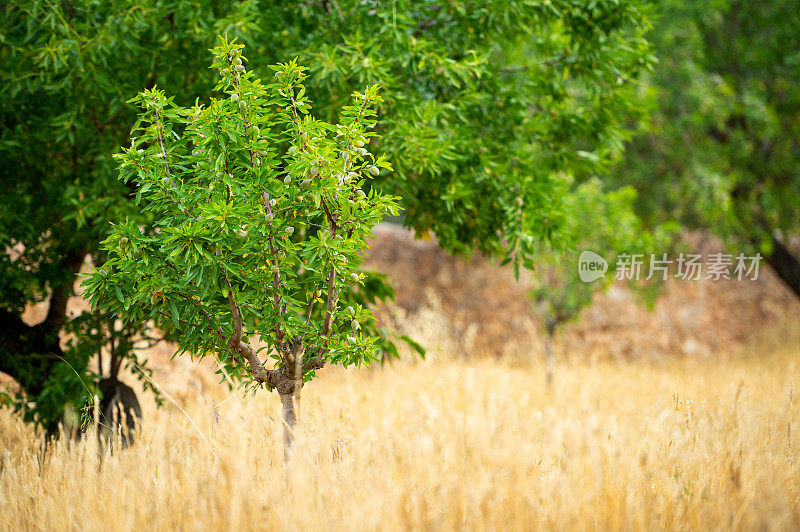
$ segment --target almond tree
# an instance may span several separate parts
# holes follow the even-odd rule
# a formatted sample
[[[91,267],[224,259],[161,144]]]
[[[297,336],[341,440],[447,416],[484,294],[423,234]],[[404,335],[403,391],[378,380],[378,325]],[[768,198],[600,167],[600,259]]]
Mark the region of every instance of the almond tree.
[[[555,334],[568,323],[579,318],[583,309],[591,304],[594,294],[608,288],[615,277],[614,264],[621,254],[637,254],[642,256],[642,278],[629,280],[629,286],[641,302],[651,307],[661,288],[660,277],[648,275],[651,255],[659,258],[670,249],[677,226],[671,223],[664,223],[648,231],[641,220],[634,212],[634,204],[637,198],[636,190],[629,186],[605,192],[599,179],[591,179],[577,186],[564,202],[564,248],[558,249],[541,244],[536,254],[536,268],[533,273],[535,285],[530,294],[536,306],[544,336],[544,354],[546,365],[546,383],[552,385],[554,368],[553,341]],[[583,251],[593,251],[606,260],[609,268],[602,277],[585,282],[579,275],[580,256]]]
[[[800,236],[800,62],[800,21],[797,4],[775,0],[756,3],[736,0],[686,2],[670,0],[659,3],[659,23],[649,35],[662,59],[646,81],[646,90],[655,108],[652,122],[634,144],[614,176],[617,182],[635,186],[640,193],[637,211],[650,223],[672,218],[689,230],[704,230],[723,238],[732,253],[761,254],[773,272],[796,297],[800,299],[800,255],[794,243]]]
[[[339,299],[343,289],[363,282],[357,269],[371,229],[385,214],[396,212],[396,198],[361,188],[366,181],[392,168],[383,157],[369,153],[376,113],[370,108],[380,100],[376,85],[353,95],[353,104],[341,108],[339,125],[312,119],[303,83],[305,69],[292,61],[272,67],[275,77],[266,84],[246,69],[242,46],[224,41],[212,51],[220,79],[215,88],[221,95],[188,109],[178,106],[158,88],[143,91],[133,101],[143,108],[129,147],[119,154],[121,179],[136,183],[136,201],[152,219],[152,230],[144,231],[131,220],[119,223],[104,243],[112,257],[84,282],[92,304],[133,323],[152,320],[175,338],[180,350],[194,356],[217,355],[229,374],[242,379],[248,386],[263,385],[280,395],[285,423],[284,444],[290,446],[302,387],[326,364],[359,365],[373,361],[375,338],[361,334],[360,321],[371,319],[370,310],[360,305],[347,306]]]

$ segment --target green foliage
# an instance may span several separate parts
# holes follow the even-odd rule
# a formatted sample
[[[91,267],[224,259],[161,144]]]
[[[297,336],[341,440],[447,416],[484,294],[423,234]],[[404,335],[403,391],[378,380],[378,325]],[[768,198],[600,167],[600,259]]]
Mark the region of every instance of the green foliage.
[[[298,40],[288,39],[285,46],[313,68],[309,92],[327,113],[355,83],[378,82],[385,88],[385,102],[380,109],[384,129],[380,146],[397,171],[383,179],[388,189],[401,195],[406,224],[420,233],[432,230],[443,248],[457,252],[478,250],[512,259],[516,267],[531,267],[536,242],[544,238],[558,247],[562,223],[561,198],[570,191],[561,186],[566,176],[589,176],[602,169],[627,139],[626,121],[638,116],[634,81],[652,61],[643,33],[649,28],[645,10],[639,2],[593,2],[573,1],[465,3],[399,2],[391,4],[348,2],[303,29]],[[523,200],[523,210],[518,216],[517,201]]]
[[[363,280],[358,268],[371,229],[384,215],[397,213],[396,198],[361,189],[366,181],[392,169],[385,157],[371,154],[375,114],[372,106],[380,102],[376,85],[353,95],[353,104],[342,106],[339,125],[312,119],[304,85],[305,71],[293,61],[273,67],[274,82],[264,83],[246,68],[241,46],[224,42],[214,49],[214,67],[221,75],[214,89],[222,95],[188,109],[177,106],[158,89],[146,90],[132,100],[144,110],[132,132],[132,144],[119,155],[121,178],[136,184],[136,201],[154,222],[144,233],[132,219],[116,226],[104,244],[111,258],[85,281],[86,293],[94,305],[134,323],[153,320],[176,340],[181,350],[201,357],[216,352],[230,376],[243,377],[250,371],[257,378],[257,367],[239,344],[258,340],[279,368],[295,362],[308,380],[326,361],[344,366],[367,364],[374,358],[376,338],[362,334],[361,322],[372,322],[371,312],[364,304],[349,305],[337,296]]]
[[[772,244],[771,232],[796,236],[800,221],[800,85],[800,22],[796,6],[790,2],[772,1],[754,3],[737,0],[686,2],[672,0],[661,3],[658,26],[650,33],[661,60],[644,87],[654,109],[653,120],[633,145],[617,175],[620,182],[633,183],[640,192],[639,211],[650,221],[673,218],[691,228],[707,228],[745,249],[755,247],[768,255]]]
[[[124,103],[143,86],[157,82],[167,88],[180,87],[191,95],[208,86],[208,76],[191,74],[205,70],[208,61],[196,51],[207,49],[213,40],[207,20],[214,20],[210,2],[203,6],[180,5],[179,24],[170,24],[170,7],[157,2],[133,3],[125,1],[80,1],[67,4],[48,1],[9,1],[0,12],[3,69],[0,75],[0,115],[3,121],[0,136],[0,163],[6,176],[0,183],[0,247],[24,244],[24,252],[16,261],[0,253],[0,273],[4,279],[0,293],[0,305],[19,312],[27,302],[44,300],[55,285],[73,284],[75,274],[62,266],[63,258],[71,252],[98,253],[98,244],[107,233],[109,219],[118,219],[131,212],[125,185],[116,179],[112,154],[127,136],[135,112]]]
[[[0,253],[0,352],[0,370],[8,372],[26,386],[26,396],[15,400],[17,409],[35,408],[28,415],[52,431],[63,413],[57,402],[67,396],[77,406],[86,396],[86,385],[98,377],[88,366],[89,356],[114,341],[127,345],[146,334],[145,323],[131,324],[111,337],[115,317],[86,318],[80,328],[66,317],[64,306],[86,253],[98,264],[106,259],[98,243],[108,235],[109,222],[136,213],[127,186],[117,179],[113,153],[126,139],[136,111],[125,102],[143,87],[157,82],[163,87],[197,95],[210,84],[205,53],[215,36],[215,2],[179,3],[80,0],[66,3],[43,0],[12,0],[0,8],[0,112],[0,248],[12,253]],[[59,302],[51,306],[50,319],[35,328],[24,328],[19,316],[26,305],[42,301],[57,293]],[[62,352],[58,335],[74,327],[79,335]],[[133,349],[123,354],[126,362],[133,362]],[[26,368],[34,368],[33,374],[25,374]]]
[[[543,246],[537,256],[535,274],[537,284],[530,294],[538,306],[545,331],[551,334],[560,326],[578,317],[582,308],[590,304],[595,293],[608,287],[615,277],[614,265],[620,255],[643,254],[645,261],[642,271],[647,272],[648,265],[647,260],[654,253],[658,259],[668,250],[677,227],[673,224],[663,224],[651,232],[646,230],[642,221],[633,211],[637,195],[633,187],[623,187],[613,191],[605,192],[600,181],[594,178],[581,184],[564,200],[566,249],[558,252]],[[579,278],[579,258],[582,251],[592,251],[603,257],[609,263],[609,269],[603,278],[590,282],[585,282]],[[642,297],[645,303],[652,305],[658,292],[658,278],[654,276],[649,282],[630,281],[631,288]]]

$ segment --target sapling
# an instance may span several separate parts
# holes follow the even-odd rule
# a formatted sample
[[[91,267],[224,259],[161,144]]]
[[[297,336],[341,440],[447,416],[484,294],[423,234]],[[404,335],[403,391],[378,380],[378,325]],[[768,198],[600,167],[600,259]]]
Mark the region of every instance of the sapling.
[[[304,87],[305,69],[292,61],[272,67],[276,74],[265,84],[247,69],[242,46],[223,39],[213,51],[213,66],[221,74],[215,89],[219,96],[185,109],[157,88],[146,90],[132,100],[143,110],[132,131],[131,145],[118,154],[121,179],[134,183],[137,205],[152,218],[152,230],[144,232],[132,220],[118,223],[104,243],[112,258],[83,282],[92,304],[133,323],[152,320],[177,342],[179,351],[198,357],[217,355],[226,372],[251,388],[262,385],[279,393],[283,409],[285,449],[291,447],[301,389],[327,362],[345,366],[367,364],[375,359],[376,340],[360,324],[373,322],[369,309],[341,298],[365,279],[356,272],[371,229],[383,216],[397,212],[397,198],[360,188],[380,169],[392,171],[384,157],[360,154],[356,143],[374,135],[375,112],[371,107],[381,101],[376,85],[353,95],[353,103],[340,109],[340,123],[335,125],[312,119]],[[353,176],[345,183],[341,175]]]
[[[568,323],[578,318],[583,309],[591,303],[595,294],[609,287],[614,278],[614,262],[621,253],[639,253],[644,257],[668,246],[675,227],[671,224],[663,224],[650,231],[645,230],[643,223],[633,212],[633,204],[636,200],[636,191],[629,186],[606,192],[598,179],[591,179],[574,187],[569,195],[563,199],[563,208],[566,216],[562,225],[567,247],[563,249],[552,249],[542,244],[536,252],[535,285],[531,292],[544,334],[544,354],[546,366],[546,381],[548,388],[552,387],[554,367],[553,342],[555,334]],[[598,252],[611,266],[606,274],[592,281],[583,281],[579,274],[581,251]],[[658,293],[658,279],[645,284],[632,281],[630,286],[643,302],[651,304]],[[516,199],[519,216],[523,214],[521,209],[525,201],[521,196]]]

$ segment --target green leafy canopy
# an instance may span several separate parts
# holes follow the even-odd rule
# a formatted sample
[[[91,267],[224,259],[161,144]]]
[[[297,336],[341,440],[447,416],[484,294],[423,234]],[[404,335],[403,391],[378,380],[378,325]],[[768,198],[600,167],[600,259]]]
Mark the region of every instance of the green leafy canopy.
[[[384,157],[369,152],[375,121],[374,105],[381,101],[376,85],[353,95],[353,104],[341,108],[339,125],[313,119],[303,85],[305,69],[292,61],[272,67],[274,79],[264,83],[247,70],[242,46],[223,39],[215,49],[213,66],[221,75],[214,90],[221,93],[206,104],[184,109],[156,88],[142,92],[133,100],[143,111],[132,133],[131,145],[118,155],[121,179],[136,182],[136,203],[154,219],[147,231],[131,220],[116,225],[103,244],[112,257],[83,282],[92,304],[133,322],[152,320],[178,342],[180,350],[199,356],[217,352],[228,373],[279,388],[283,382],[309,379],[327,362],[345,365],[368,363],[375,358],[376,338],[362,332],[361,322],[373,322],[369,308],[341,301],[339,295],[365,280],[358,268],[372,228],[384,215],[397,213],[397,198],[362,188],[368,180],[393,169]],[[275,361],[276,370],[264,370],[259,352],[267,352]]]

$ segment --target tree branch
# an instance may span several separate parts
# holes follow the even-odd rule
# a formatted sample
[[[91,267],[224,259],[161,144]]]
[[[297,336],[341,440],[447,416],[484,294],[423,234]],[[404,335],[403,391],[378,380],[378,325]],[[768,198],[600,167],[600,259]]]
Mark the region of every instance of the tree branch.
[[[279,272],[275,272],[273,275],[274,301],[275,308],[278,315],[283,314],[283,308],[281,302],[280,290],[281,280]],[[279,325],[276,325],[275,334],[276,332],[276,342],[280,352],[283,354],[283,341],[284,335]],[[265,203],[265,212],[268,217],[272,215],[270,200],[270,194],[265,191],[261,193]],[[269,239],[270,253],[274,262],[277,262],[277,255],[274,244],[274,240],[271,235]],[[271,230],[272,230],[272,223],[268,222]]]
[[[305,347],[302,338],[298,337],[295,342],[293,351],[294,365],[294,397],[298,402],[300,399],[300,395],[303,383],[303,358],[305,351]]]
[[[283,373],[277,370],[266,370],[251,345],[241,340],[242,336],[242,318],[237,304],[234,299],[232,287],[226,275],[226,281],[229,287],[228,299],[234,322],[234,331],[228,341],[228,345],[233,349],[233,351],[241,356],[249,363],[254,380],[261,383],[267,383],[277,388],[285,387],[287,379],[282,377]]]
[[[328,285],[326,309],[323,328],[323,335],[327,337],[331,330],[333,321],[333,309],[335,305],[335,281],[336,269],[333,265],[328,280]]]
[[[159,142],[162,156],[167,174],[171,174],[171,171],[167,161],[167,154],[165,148],[162,131],[161,132],[160,116],[157,109],[154,109],[154,114],[155,114],[158,137]],[[156,101],[154,99],[154,104]]]
[[[246,111],[242,110],[241,114],[245,127],[245,135],[247,135],[249,131],[250,125],[247,120],[246,115]],[[255,160],[254,153],[252,149],[248,149],[249,153],[250,162],[252,166],[255,166]],[[238,73],[237,73],[234,84],[238,92],[240,88],[240,81]],[[237,92],[237,93],[241,99],[241,93]],[[227,159],[226,161],[226,167],[227,165]]]

